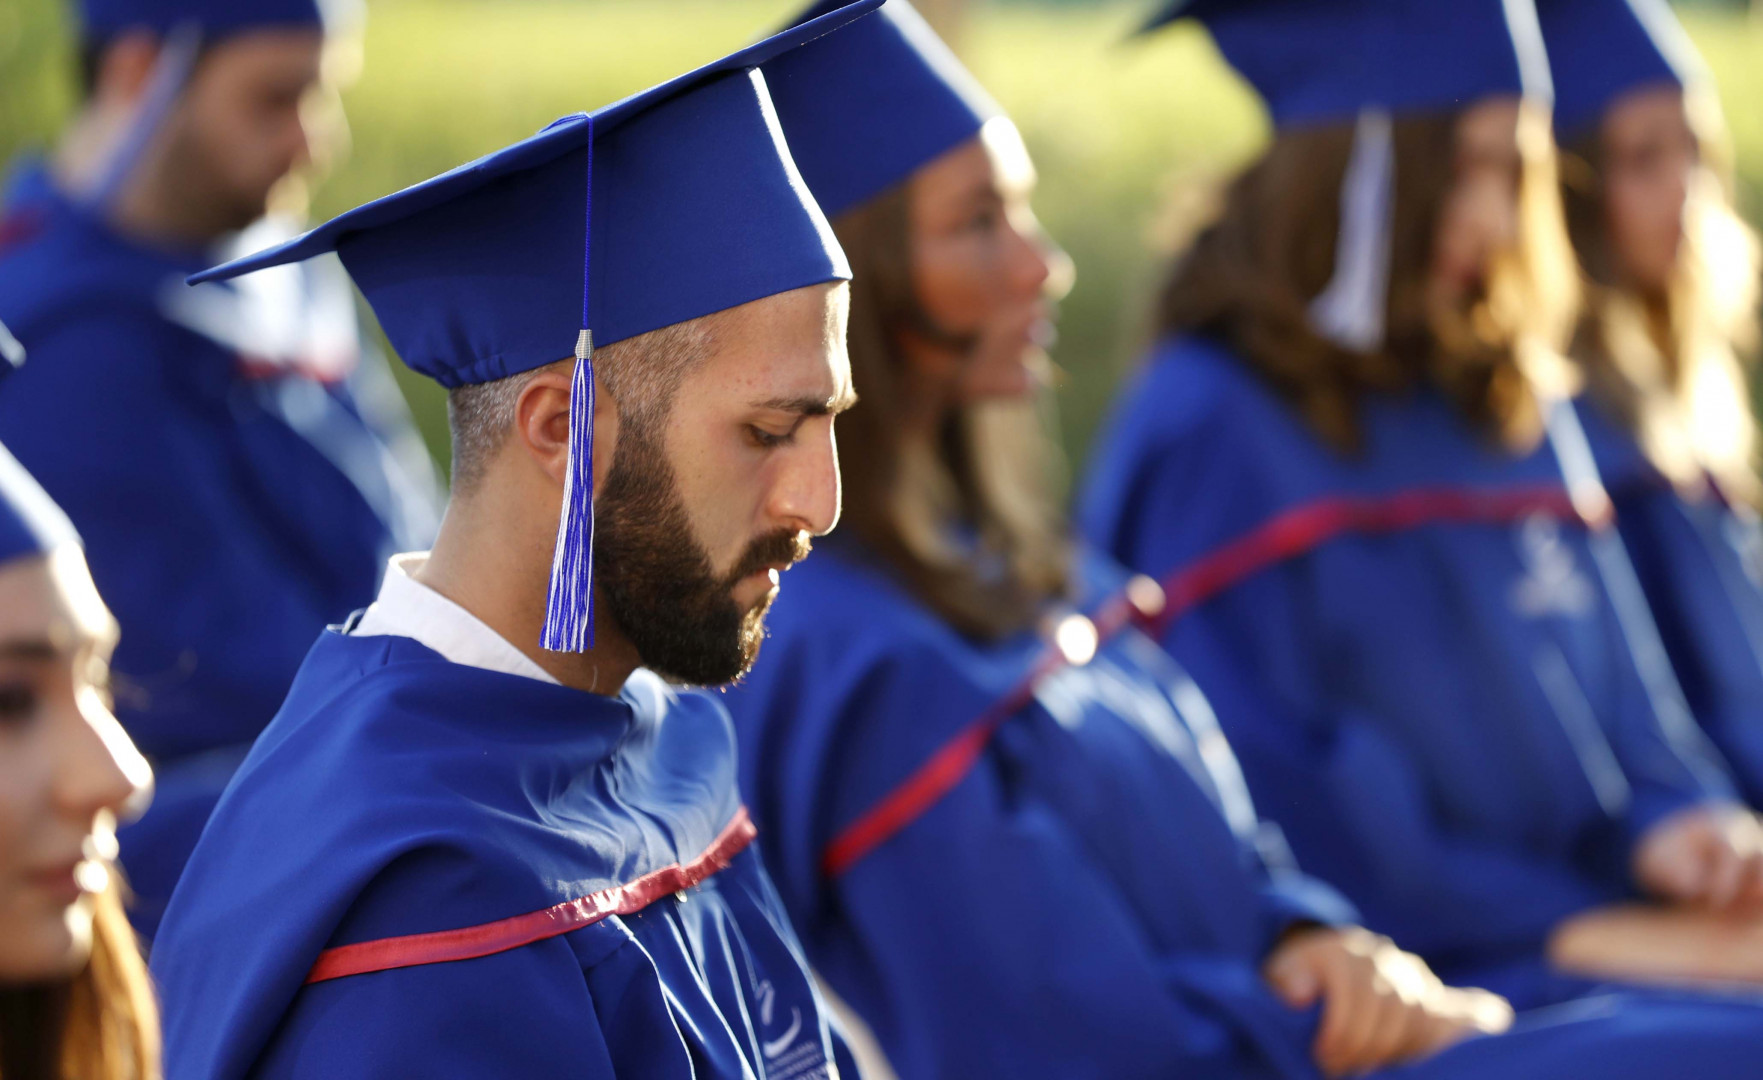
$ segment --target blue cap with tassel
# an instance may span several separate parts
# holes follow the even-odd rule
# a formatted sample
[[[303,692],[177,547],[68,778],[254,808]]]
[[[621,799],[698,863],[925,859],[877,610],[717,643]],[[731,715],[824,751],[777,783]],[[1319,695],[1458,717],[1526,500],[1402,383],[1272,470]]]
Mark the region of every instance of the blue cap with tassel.
[[[594,348],[786,291],[851,277],[848,262],[790,156],[758,65],[872,12],[882,0],[860,0],[680,77],[595,111],[559,119],[533,137],[337,217],[295,240],[192,276],[192,283],[223,279],[335,250],[355,280],[405,364],[449,388],[500,379],[574,356],[569,463],[541,645],[559,652],[592,647],[592,437]]]

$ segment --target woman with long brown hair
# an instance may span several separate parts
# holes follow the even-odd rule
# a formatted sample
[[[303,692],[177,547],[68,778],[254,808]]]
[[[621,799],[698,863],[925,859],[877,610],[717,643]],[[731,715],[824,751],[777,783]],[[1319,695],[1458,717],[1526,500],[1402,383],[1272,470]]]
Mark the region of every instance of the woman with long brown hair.
[[[0,446],[0,1077],[4,1080],[152,1080],[159,1075],[156,1011],[143,962],[121,904],[121,887],[114,875],[116,820],[140,804],[152,776],[112,715],[105,700],[104,670],[116,638],[115,623],[96,593],[71,524],[4,448]],[[11,366],[0,356],[0,376]]]
[[[1032,421],[1052,309],[1070,270],[1029,209],[1034,172],[1016,130],[909,6],[894,0],[828,50],[768,65],[765,74],[793,155],[853,262],[850,356],[859,403],[839,420],[845,525],[797,568],[770,613],[770,637],[747,683],[728,694],[740,738],[744,793],[765,838],[767,860],[812,964],[872,1033],[900,1077],[1316,1077],[1418,1061],[1413,1077],[1623,1075],[1693,1030],[1712,1040],[1714,1069],[1763,1035],[1763,1011],[1683,1008],[1677,1029],[1657,1045],[1627,1022],[1633,1002],[1613,1002],[1604,1017],[1464,1042],[1512,1023],[1508,1006],[1491,994],[1447,988],[1418,959],[1359,927],[1333,890],[1295,870],[1256,816],[1212,709],[1254,707],[1251,687],[1192,679],[1139,628],[1161,607],[1160,591],[1072,544],[1035,478],[1050,441]]]
[[[1752,805],[1763,805],[1763,536],[1757,524],[1763,495],[1755,470],[1756,432],[1739,351],[1754,345],[1759,253],[1756,237],[1733,211],[1717,160],[1724,144],[1712,86],[1680,25],[1663,0],[1550,0],[1539,7],[1557,90],[1556,129],[1563,146],[1562,188],[1569,232],[1584,271],[1586,304],[1569,350],[1585,379],[1582,415],[1624,538],[1692,712],[1726,757]]]
[[[1177,654],[1191,635],[1222,643],[1231,663],[1266,689],[1277,708],[1221,715],[1253,786],[1307,868],[1344,889],[1377,929],[1426,957],[1448,978],[1496,988],[1522,1008],[1585,992],[1586,982],[1558,971],[1545,957],[1553,936],[1577,916],[1647,896],[1710,925],[1763,904],[1758,824],[1687,717],[1564,394],[1571,382],[1550,349],[1574,314],[1575,278],[1556,191],[1547,121],[1547,66],[1531,6],[1490,0],[1270,3],[1180,3],[1172,11],[1204,20],[1223,53],[1267,99],[1276,129],[1271,146],[1228,187],[1219,213],[1178,260],[1158,310],[1158,340],[1141,375],[1126,391],[1092,461],[1080,518],[1088,536],[1126,564],[1161,580],[1171,600],[1162,639]],[[1669,974],[1758,978],[1755,948],[1720,957],[1659,956]]]

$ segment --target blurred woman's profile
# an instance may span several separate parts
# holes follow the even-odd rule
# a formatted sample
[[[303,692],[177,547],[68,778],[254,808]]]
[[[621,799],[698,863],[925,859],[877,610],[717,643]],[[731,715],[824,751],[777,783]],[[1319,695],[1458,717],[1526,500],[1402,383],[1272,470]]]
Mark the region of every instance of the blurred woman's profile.
[[[107,697],[107,661],[116,643],[116,624],[97,593],[72,528],[11,457],[0,447],[0,1075],[9,1080],[148,1080],[159,1076],[157,1014],[143,960],[123,909],[123,885],[115,871],[117,822],[142,808],[151,785],[151,772],[111,713]]]

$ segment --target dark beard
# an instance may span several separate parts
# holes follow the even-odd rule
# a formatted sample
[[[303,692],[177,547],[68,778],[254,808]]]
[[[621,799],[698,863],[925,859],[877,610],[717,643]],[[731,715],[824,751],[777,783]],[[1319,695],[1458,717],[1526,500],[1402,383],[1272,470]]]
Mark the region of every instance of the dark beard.
[[[810,545],[806,536],[786,529],[755,539],[729,573],[718,577],[708,554],[696,540],[672,470],[656,440],[642,427],[628,426],[620,434],[613,467],[595,506],[594,573],[605,613],[614,619],[636,650],[643,665],[674,682],[698,686],[725,685],[745,675],[757,658],[764,635],[763,621],[771,597],[743,612],[732,597],[734,585],[771,565],[786,565],[807,556]]]

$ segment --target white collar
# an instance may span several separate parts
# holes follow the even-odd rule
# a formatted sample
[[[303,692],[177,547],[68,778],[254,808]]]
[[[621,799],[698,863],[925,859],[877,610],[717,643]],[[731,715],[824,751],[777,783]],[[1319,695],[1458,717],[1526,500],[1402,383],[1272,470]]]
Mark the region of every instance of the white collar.
[[[411,638],[454,663],[558,684],[558,680],[471,612],[412,577],[427,561],[429,552],[411,552],[391,557],[379,594],[350,633],[356,636],[396,635]]]

